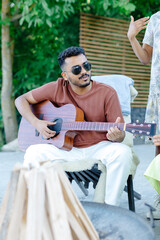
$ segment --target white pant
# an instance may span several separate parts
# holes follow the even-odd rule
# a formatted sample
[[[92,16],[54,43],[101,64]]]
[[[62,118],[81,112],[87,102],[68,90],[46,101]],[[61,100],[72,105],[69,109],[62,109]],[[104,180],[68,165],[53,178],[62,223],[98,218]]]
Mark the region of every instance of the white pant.
[[[105,203],[118,206],[120,203],[120,197],[122,193],[129,174],[132,160],[132,156],[131,149],[127,146],[123,144],[119,143],[113,143],[108,141],[104,141],[95,145],[85,148],[72,148],[72,150],[68,151],[63,150],[59,149],[53,145],[49,144],[39,144],[30,146],[27,150],[24,157],[24,166],[29,166],[30,164],[33,166],[38,167],[40,162],[51,160],[63,160],[67,161],[86,160],[101,160],[104,165],[106,166],[107,172],[106,186],[105,193]]]

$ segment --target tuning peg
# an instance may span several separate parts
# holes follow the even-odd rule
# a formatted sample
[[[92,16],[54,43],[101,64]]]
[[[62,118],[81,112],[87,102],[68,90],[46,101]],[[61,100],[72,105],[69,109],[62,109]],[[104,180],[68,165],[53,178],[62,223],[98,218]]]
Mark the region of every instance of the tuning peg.
[[[137,118],[136,123],[139,123],[139,120]]]

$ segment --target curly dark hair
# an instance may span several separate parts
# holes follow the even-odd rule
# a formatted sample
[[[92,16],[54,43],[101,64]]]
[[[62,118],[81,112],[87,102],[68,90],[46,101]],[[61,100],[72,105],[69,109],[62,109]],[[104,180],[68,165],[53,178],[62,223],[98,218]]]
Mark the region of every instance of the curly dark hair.
[[[80,47],[78,47],[72,46],[68,48],[63,51],[59,54],[58,59],[59,65],[61,68],[62,69],[64,63],[66,58],[79,55],[82,54],[86,56],[85,53],[84,49]]]

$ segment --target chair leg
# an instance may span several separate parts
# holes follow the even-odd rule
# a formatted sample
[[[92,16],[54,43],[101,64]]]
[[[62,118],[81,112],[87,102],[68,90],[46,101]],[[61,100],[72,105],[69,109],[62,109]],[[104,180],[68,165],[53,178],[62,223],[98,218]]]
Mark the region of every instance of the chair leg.
[[[137,193],[139,192],[133,191],[134,193],[134,197],[139,200],[141,200],[141,194]],[[128,187],[126,186],[125,185],[124,190],[127,194],[128,192]]]
[[[135,212],[135,206],[134,197],[133,184],[132,175],[129,175],[128,179],[127,180],[128,195],[128,199],[129,209],[130,210],[134,212]]]

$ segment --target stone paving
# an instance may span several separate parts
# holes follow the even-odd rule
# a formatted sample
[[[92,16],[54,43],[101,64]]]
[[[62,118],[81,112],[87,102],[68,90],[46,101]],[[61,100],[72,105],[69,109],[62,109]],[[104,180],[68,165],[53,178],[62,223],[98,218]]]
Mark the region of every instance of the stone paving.
[[[136,213],[139,215],[146,221],[147,221],[149,225],[150,223],[146,218],[146,214],[148,210],[148,209],[144,204],[145,202],[153,206],[154,198],[154,197],[156,193],[155,191],[150,184],[145,178],[143,175],[145,170],[151,161],[154,157],[155,149],[153,145],[149,144],[143,145],[145,144],[142,145],[135,145],[134,148],[140,159],[140,163],[137,169],[137,171],[134,180],[134,190],[141,194],[142,198],[141,200],[135,200],[136,209]],[[25,155],[21,152],[0,152],[0,202],[1,202],[10,177],[11,171],[16,162],[23,162],[23,155]],[[88,201],[92,201],[93,193],[92,183],[89,190],[89,196],[85,197],[81,191],[76,184],[72,184],[73,188],[80,200]],[[156,221],[155,222],[155,228],[153,229],[155,233],[155,240],[159,240],[160,238],[160,220]],[[127,194],[124,192],[122,196],[121,201],[120,207],[127,208],[128,210],[128,205]]]

